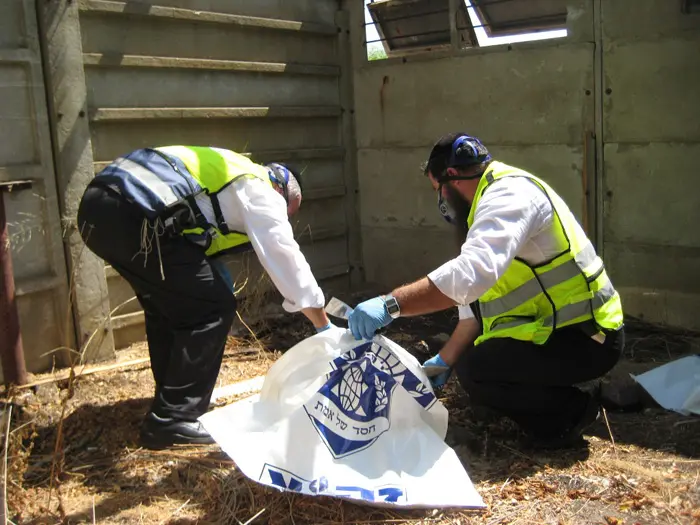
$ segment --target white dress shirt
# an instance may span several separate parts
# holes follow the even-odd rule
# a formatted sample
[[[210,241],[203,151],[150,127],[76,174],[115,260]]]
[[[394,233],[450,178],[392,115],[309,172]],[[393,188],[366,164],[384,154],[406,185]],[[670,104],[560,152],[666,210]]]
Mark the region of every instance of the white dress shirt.
[[[482,296],[506,271],[516,256],[531,265],[541,264],[565,250],[567,246],[559,241],[555,233],[555,217],[553,207],[544,192],[523,176],[494,181],[485,191],[477,204],[473,224],[461,249],[461,254],[429,273],[428,277],[442,293],[454,300],[458,305],[460,319],[474,318],[473,313],[468,305]]]
[[[229,228],[247,235],[263,267],[284,299],[282,306],[288,312],[297,312],[305,308],[322,308],[325,304],[324,294],[317,283],[309,265],[293,235],[293,230],[287,214],[287,205],[285,199],[270,186],[257,178],[242,177],[221,191],[218,197],[223,216]],[[203,195],[196,199],[203,214],[212,224],[216,224],[209,198]]]

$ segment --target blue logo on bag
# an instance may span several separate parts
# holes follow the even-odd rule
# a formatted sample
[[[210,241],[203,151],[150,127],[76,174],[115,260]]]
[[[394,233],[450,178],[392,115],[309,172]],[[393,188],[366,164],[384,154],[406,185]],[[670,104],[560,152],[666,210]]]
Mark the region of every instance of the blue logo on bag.
[[[312,422],[334,458],[341,458],[368,448],[385,432],[390,428],[389,416],[392,393],[399,383],[426,410],[437,400],[427,387],[403,365],[393,352],[371,341],[357,347],[332,362],[333,370],[324,386],[303,406]]]

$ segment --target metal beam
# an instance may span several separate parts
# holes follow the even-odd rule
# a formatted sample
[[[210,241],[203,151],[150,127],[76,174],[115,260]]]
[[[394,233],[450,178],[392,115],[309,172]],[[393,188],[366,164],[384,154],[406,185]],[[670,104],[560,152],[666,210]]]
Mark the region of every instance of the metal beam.
[[[8,191],[17,191],[23,189],[31,188],[31,181],[11,181],[0,183],[0,327],[0,357],[2,362],[4,383],[7,389],[11,384],[20,385],[27,383],[27,375],[16,301],[15,287],[10,242],[4,204],[4,193]]]

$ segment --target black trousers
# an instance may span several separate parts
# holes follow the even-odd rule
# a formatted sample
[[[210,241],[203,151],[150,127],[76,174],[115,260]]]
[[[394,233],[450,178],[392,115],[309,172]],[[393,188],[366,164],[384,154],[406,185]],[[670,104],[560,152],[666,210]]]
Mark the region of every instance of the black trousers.
[[[547,438],[561,435],[579,422],[591,400],[591,395],[573,385],[598,379],[614,367],[620,357],[624,347],[624,329],[608,334],[604,343],[597,343],[577,325],[555,330],[546,345],[538,345],[508,338],[494,338],[467,349],[455,366],[455,371],[462,386],[474,404],[489,408],[512,419],[528,434],[535,437]]]
[[[236,313],[236,299],[219,274],[211,265],[203,249],[179,236],[160,236],[160,259],[165,280],[162,278],[158,250],[154,238],[147,257],[140,253],[144,216],[138,207],[126,201],[122,196],[108,188],[89,186],[79,206],[78,225],[83,239],[89,249],[107,262],[131,285],[144,311],[151,366],[156,388],[151,411],[159,416],[193,421],[207,410],[220,368],[227,336]]]

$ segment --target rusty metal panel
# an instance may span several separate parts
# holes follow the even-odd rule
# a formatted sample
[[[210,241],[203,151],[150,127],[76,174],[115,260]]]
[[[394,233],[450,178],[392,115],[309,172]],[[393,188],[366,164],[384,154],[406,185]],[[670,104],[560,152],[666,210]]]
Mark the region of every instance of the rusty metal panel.
[[[63,249],[61,223],[52,156],[46,99],[34,0],[13,0],[0,2],[0,182],[27,179],[32,181],[31,189],[5,194],[4,199],[8,223],[20,324],[27,369],[31,372],[43,371],[54,362],[61,362],[64,354],[52,350],[71,344],[73,327],[68,310],[69,303],[68,282]]]
[[[348,141],[352,75],[340,72],[350,52],[342,45],[348,34],[338,26],[338,2],[334,0],[249,0],[237,2],[222,0],[134,0],[127,2],[104,0],[80,0],[80,20],[83,58],[88,98],[88,112],[95,171],[126,151],[153,144],[208,144],[248,153],[258,162],[278,160],[304,172],[304,203],[298,217],[294,218],[294,228],[317,278],[348,282],[352,258],[349,239],[354,193],[346,188],[354,165],[347,160],[355,140]],[[143,317],[137,302],[125,303],[112,319],[116,348],[144,338]],[[112,309],[133,297],[133,291],[116,272],[106,268]],[[231,260],[233,275],[259,271],[255,263],[242,263],[240,258]]]

